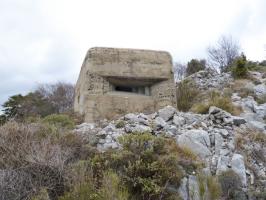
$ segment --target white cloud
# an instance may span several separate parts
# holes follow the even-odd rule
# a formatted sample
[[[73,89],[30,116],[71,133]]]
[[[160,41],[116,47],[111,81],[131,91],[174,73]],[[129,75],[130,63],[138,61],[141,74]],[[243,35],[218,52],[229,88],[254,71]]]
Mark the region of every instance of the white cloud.
[[[266,6],[265,0],[144,0],[99,0],[95,1],[91,0],[0,0],[0,78],[2,82],[0,89],[0,104],[10,95],[27,91],[35,87],[36,83],[47,82],[53,82],[59,80],[69,81],[74,83],[77,79],[81,64],[86,52],[90,47],[99,46],[133,48],[158,49],[170,51],[175,60],[185,62],[194,57],[201,58],[206,56],[205,50],[207,46],[215,42],[221,34],[231,34],[239,40],[248,58],[258,60],[266,59],[266,53],[263,48],[266,43],[266,14],[263,10]]]

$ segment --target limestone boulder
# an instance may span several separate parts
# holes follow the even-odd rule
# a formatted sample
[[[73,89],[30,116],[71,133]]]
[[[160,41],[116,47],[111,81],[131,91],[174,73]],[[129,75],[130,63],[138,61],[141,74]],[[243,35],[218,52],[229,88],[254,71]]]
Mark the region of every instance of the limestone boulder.
[[[160,117],[156,117],[154,121],[154,126],[155,124],[156,128],[164,128],[167,124],[164,119]]]
[[[238,174],[241,180],[242,186],[245,187],[247,183],[245,163],[244,162],[244,157],[240,154],[234,154],[232,158],[232,159],[231,163],[232,169],[236,174]]]
[[[262,97],[266,95],[266,87],[265,83],[261,83],[263,84],[256,85],[254,88],[255,95],[259,96],[257,97]]]
[[[176,113],[176,109],[174,107],[170,106],[167,106],[163,108],[158,111],[159,118],[160,116],[163,120],[167,121],[172,118],[173,118],[174,114]]]
[[[197,155],[202,158],[207,158],[205,157],[211,156],[211,151],[207,148],[210,147],[210,140],[209,136],[207,132],[203,130],[189,130],[179,136],[177,140],[178,145],[182,146],[187,147],[193,152]]]

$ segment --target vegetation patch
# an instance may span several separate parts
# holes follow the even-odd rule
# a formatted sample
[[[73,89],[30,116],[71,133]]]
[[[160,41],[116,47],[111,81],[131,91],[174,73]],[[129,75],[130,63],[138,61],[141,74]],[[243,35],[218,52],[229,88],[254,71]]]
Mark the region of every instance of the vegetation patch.
[[[61,114],[54,114],[46,116],[42,121],[45,123],[49,123],[47,124],[53,125],[59,128],[62,128],[73,129],[75,124],[74,123],[72,119],[67,115]]]
[[[224,96],[220,93],[216,91],[213,91],[209,93],[208,99],[207,101],[202,103],[198,103],[194,104],[190,111],[192,111],[196,113],[203,114],[207,114],[211,106],[215,106],[220,108],[234,115],[238,115],[242,112],[241,108],[234,106],[230,97]]]
[[[177,108],[181,111],[188,111],[192,106],[199,92],[195,89],[196,87],[195,83],[191,80],[187,79],[182,81],[178,84],[177,93]]]

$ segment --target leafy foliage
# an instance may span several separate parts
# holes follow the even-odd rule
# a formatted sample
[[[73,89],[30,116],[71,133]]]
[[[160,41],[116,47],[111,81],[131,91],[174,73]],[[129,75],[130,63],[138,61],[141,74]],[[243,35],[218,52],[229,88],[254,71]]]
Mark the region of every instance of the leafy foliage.
[[[42,85],[36,90],[27,94],[24,96],[20,94],[14,95],[10,97],[3,105],[3,113],[0,117],[0,125],[1,125],[12,119],[20,122],[29,120],[30,118],[32,122],[34,118],[44,117],[56,113],[67,113],[76,119],[78,117],[75,115],[73,115],[74,89],[74,86],[70,84],[60,82],[55,84],[49,85]]]
[[[234,64],[232,68],[232,74],[234,78],[246,78],[247,76],[247,74],[248,70],[246,66],[247,60],[246,62],[246,57],[243,53],[239,58],[236,59]]]
[[[65,128],[70,129],[74,128],[74,123],[71,118],[67,115],[61,114],[54,114],[46,116],[43,120],[43,122],[47,123],[51,125],[53,125],[60,128]]]
[[[205,69],[206,67],[206,60],[202,59],[203,60],[192,59],[192,60],[188,62],[186,70],[186,75],[188,76],[197,72]]]

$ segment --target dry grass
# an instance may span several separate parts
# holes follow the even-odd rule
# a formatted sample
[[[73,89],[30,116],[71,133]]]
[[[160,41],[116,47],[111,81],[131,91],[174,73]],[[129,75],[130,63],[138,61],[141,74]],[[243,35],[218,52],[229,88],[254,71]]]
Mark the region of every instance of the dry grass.
[[[177,108],[181,111],[188,111],[191,107],[198,94],[198,92],[195,88],[194,83],[192,80],[184,80],[178,84],[177,93]]]
[[[243,86],[247,85],[250,81],[251,80],[245,79],[238,79],[236,80],[235,80],[233,84],[232,83],[231,88],[233,91],[238,93],[240,97],[244,98],[248,96],[253,96],[254,98],[254,92],[253,90]]]
[[[203,114],[207,114],[211,106],[215,106],[220,108],[234,115],[239,115],[242,111],[243,110],[239,107],[236,107],[232,102],[230,97],[225,96],[220,93],[216,91],[212,91],[208,94],[208,98],[206,102],[194,104],[192,108],[191,109],[192,112]]]

